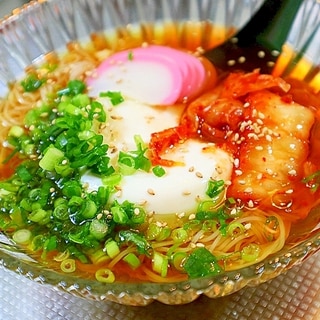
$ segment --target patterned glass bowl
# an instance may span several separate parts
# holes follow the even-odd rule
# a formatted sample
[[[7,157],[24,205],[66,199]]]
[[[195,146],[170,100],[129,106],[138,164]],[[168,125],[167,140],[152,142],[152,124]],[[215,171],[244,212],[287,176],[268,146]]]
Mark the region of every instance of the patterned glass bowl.
[[[242,26],[261,3],[261,0],[201,0],[67,0],[41,0],[31,2],[0,21],[0,94],[4,96],[7,89],[7,83],[20,77],[27,66],[41,62],[46,55],[53,51],[59,51],[70,41],[87,38],[92,33],[117,28],[130,33],[138,30],[142,33],[146,24],[162,21],[186,21],[201,22],[209,20],[218,25],[231,27],[235,30]],[[281,251],[259,263],[236,271],[226,272],[218,276],[208,277],[175,283],[158,284],[154,283],[122,283],[104,284],[97,281],[81,278],[51,270],[34,260],[12,243],[5,235],[0,233],[0,266],[18,273],[34,281],[52,286],[56,288],[87,299],[115,301],[122,304],[142,306],[157,300],[166,304],[182,304],[191,302],[203,294],[212,298],[224,296],[237,291],[246,286],[255,286],[275,277],[295,265],[301,263],[320,249],[320,205],[311,212],[306,220],[301,223],[297,229],[293,229],[284,247]],[[286,63],[281,71],[282,74],[289,73],[310,83],[317,83],[319,78],[320,50],[320,19],[320,3],[315,0],[305,0],[289,35],[288,42],[297,54],[285,57]],[[222,42],[229,34],[220,32],[219,37]],[[205,37],[200,44],[205,47]],[[131,29],[132,24],[138,28]],[[145,37],[151,37],[148,32]],[[308,60],[301,60],[302,56]]]

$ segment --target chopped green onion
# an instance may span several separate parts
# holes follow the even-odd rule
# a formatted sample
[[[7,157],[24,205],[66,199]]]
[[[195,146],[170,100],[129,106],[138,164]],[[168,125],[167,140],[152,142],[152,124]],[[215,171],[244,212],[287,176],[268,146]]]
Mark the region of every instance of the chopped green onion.
[[[253,244],[249,244],[242,249],[241,251],[241,255],[242,259],[248,262],[252,262],[256,260],[259,257],[261,250],[259,245],[252,243]]]
[[[38,223],[42,225],[47,224],[50,220],[50,212],[43,209],[38,209],[36,210],[35,210],[29,214],[28,218],[30,221]]]
[[[210,251],[203,247],[199,247],[194,250],[186,259],[185,263],[183,265],[184,270],[185,270],[190,278],[195,278],[202,277],[210,275],[218,275],[222,270],[217,261],[217,259]]]
[[[90,224],[90,228],[89,229],[90,233],[95,239],[100,240],[104,238],[109,232],[109,227],[107,223],[101,219],[93,219]]]
[[[171,259],[172,259],[172,264],[176,270],[180,271],[180,272],[184,271],[184,270],[183,266],[185,262],[187,257],[187,253],[185,252],[177,252],[175,253],[174,253]]]
[[[143,235],[131,230],[123,230],[119,231],[119,238],[121,242],[132,243],[136,245],[137,249],[140,254],[144,254],[148,256],[150,256],[152,251],[152,247],[150,244]]]
[[[123,208],[120,206],[118,205],[111,208],[111,212],[113,216],[113,220],[117,223],[120,224],[127,224],[129,222],[129,218],[127,214]]]
[[[245,226],[244,228],[243,224],[236,222],[231,222],[227,227],[226,231],[228,236],[233,237],[237,237],[237,236],[242,234],[245,233]]]
[[[166,277],[168,270],[168,257],[160,253],[156,252],[155,251],[153,256],[152,263],[152,267],[154,271],[161,275],[161,277]]]
[[[206,193],[210,198],[214,198],[220,195],[225,189],[225,184],[223,180],[210,180],[209,179],[207,188]]]
[[[15,231],[12,237],[13,241],[17,243],[18,244],[26,245],[26,244],[30,243],[32,236],[32,234],[30,230],[26,229],[21,229],[16,231]]]
[[[129,253],[122,259],[133,269],[137,269],[141,264],[141,262],[137,256],[133,253]]]
[[[45,81],[46,80],[40,79],[36,76],[38,75],[32,74],[31,74],[22,81],[21,82],[22,87],[24,88],[25,92],[33,92],[37,90],[42,86]]]
[[[115,276],[113,272],[109,269],[100,269],[95,272],[95,277],[99,282],[106,283],[113,283],[115,280]]]
[[[14,137],[18,138],[22,136],[24,133],[24,129],[20,126],[15,125],[11,127],[8,133],[8,135]]]
[[[164,176],[166,173],[165,169],[161,166],[156,166],[152,168],[152,170],[155,176],[160,177]]]
[[[46,150],[43,157],[39,162],[39,166],[43,169],[49,171],[53,171],[55,167],[56,164],[63,158],[64,158],[64,152],[56,148],[52,145]]]
[[[115,106],[119,104],[124,101],[124,99],[120,92],[110,91],[106,91],[108,92],[102,92],[98,95],[101,97],[106,97],[110,98],[111,103]]]
[[[111,259],[112,259],[117,256],[120,252],[120,249],[116,241],[112,240],[108,240],[105,244],[105,248],[106,252]]]
[[[183,228],[178,228],[173,230],[171,236],[174,242],[177,243],[183,243],[187,241],[189,237],[188,232]]]
[[[75,261],[74,259],[69,258],[64,260],[63,260],[60,265],[61,270],[66,273],[72,273],[76,270],[76,266]]]
[[[130,50],[128,53],[128,60],[131,61],[132,61],[134,57],[133,53],[134,52]]]

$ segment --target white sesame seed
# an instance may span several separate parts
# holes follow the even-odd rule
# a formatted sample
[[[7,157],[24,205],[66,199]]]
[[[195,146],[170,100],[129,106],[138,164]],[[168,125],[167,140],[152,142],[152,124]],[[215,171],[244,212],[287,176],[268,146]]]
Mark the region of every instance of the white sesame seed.
[[[196,172],[196,176],[199,178],[203,178],[203,174],[199,172]]]
[[[272,140],[272,138],[270,134],[267,134],[265,137],[268,142],[271,142]]]
[[[153,189],[150,188],[147,190],[148,194],[153,195],[155,195],[155,193]]]
[[[288,174],[291,175],[296,175],[297,173],[295,169],[293,169],[289,171]]]
[[[178,213],[177,216],[177,217],[181,219],[182,218],[185,216],[185,212],[180,212],[182,213]]]
[[[250,199],[248,202],[248,207],[250,208],[254,208],[254,204],[253,200]]]
[[[189,218],[187,219],[192,220],[193,220],[197,217],[196,216],[195,214],[190,214]]]
[[[252,187],[248,187],[244,189],[244,192],[247,193],[252,193],[253,191]]]
[[[100,212],[97,216],[97,219],[100,220],[103,216],[102,212],[101,214]]]
[[[239,176],[243,174],[242,170],[241,170],[237,169],[239,170],[235,170],[235,174],[238,176]]]
[[[255,149],[258,151],[262,151],[263,149],[264,148],[260,145],[256,146],[255,145]]]

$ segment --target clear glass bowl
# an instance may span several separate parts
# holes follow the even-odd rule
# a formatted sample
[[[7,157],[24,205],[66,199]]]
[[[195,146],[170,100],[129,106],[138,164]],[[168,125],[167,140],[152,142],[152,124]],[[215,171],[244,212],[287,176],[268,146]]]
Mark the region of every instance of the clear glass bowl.
[[[218,25],[231,27],[234,31],[241,27],[262,2],[261,0],[189,0],[41,0],[34,1],[15,11],[0,22],[0,93],[3,97],[7,90],[7,83],[20,77],[27,66],[41,62],[46,55],[53,51],[61,51],[69,41],[80,39],[85,41],[91,33],[118,28],[128,33],[146,30],[144,26],[162,21],[186,21],[201,22],[209,20]],[[158,284],[154,283],[121,283],[105,284],[95,281],[60,273],[50,269],[36,261],[14,245],[5,235],[0,234],[0,266],[18,273],[34,281],[44,284],[48,284],[56,288],[87,299],[108,300],[128,305],[144,306],[155,300],[168,304],[182,304],[191,302],[203,294],[212,298],[224,296],[237,291],[246,286],[254,286],[273,278],[305,260],[320,249],[320,205],[311,212],[306,220],[299,224],[299,228],[293,229],[284,247],[281,251],[259,263],[236,271],[226,272],[218,276],[173,283]],[[317,67],[320,63],[320,43],[319,39],[320,3],[315,0],[305,0],[288,38],[288,42],[297,54],[286,57],[286,63],[281,73],[290,73],[299,78],[311,83],[317,83],[320,75]],[[223,41],[230,33],[219,30],[219,40]],[[206,46],[204,37],[200,45]],[[146,33],[145,37],[150,37],[150,33]],[[301,60],[302,56],[308,60]],[[210,32],[216,32],[213,28]],[[304,64],[302,70],[300,64]]]

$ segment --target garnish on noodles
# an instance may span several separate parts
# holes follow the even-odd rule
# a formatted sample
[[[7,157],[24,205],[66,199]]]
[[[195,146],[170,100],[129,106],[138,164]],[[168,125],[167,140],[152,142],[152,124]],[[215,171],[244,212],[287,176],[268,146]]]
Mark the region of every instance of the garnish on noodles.
[[[235,72],[222,79],[204,58],[187,50],[158,45],[146,45],[115,51],[88,48],[77,44],[70,44],[66,53],[37,68],[28,70],[25,79],[12,85],[7,97],[1,101],[2,139],[0,197],[0,228],[35,258],[65,272],[91,276],[102,282],[127,281],[168,282],[222,273],[226,270],[234,270],[253,264],[282,249],[293,225],[304,219],[319,200],[319,112],[317,95],[307,88],[310,100],[298,90],[300,83],[262,74],[257,69],[249,73]]]

